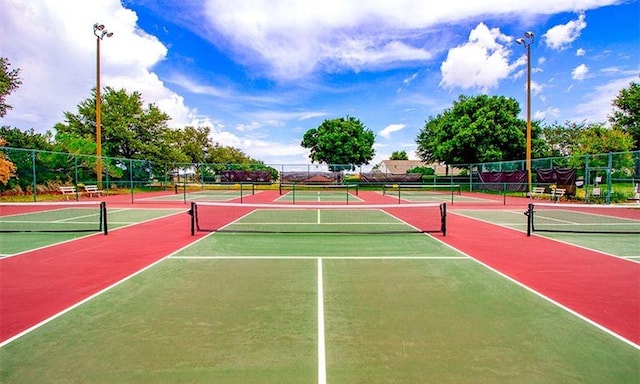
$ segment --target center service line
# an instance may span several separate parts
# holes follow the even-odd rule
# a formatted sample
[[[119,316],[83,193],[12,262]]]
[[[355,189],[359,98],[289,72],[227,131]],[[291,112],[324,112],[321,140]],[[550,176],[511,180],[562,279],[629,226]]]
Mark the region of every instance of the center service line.
[[[323,279],[322,258],[318,258],[317,261],[318,278],[317,276],[318,284],[317,288],[318,292],[317,296],[318,298],[318,384],[326,384],[326,367],[325,344],[325,335],[324,312],[323,285]]]

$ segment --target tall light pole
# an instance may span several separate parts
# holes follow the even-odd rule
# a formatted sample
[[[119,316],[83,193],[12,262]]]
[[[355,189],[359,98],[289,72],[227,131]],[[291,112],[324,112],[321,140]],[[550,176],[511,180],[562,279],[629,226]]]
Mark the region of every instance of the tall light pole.
[[[532,192],[532,180],[531,157],[532,148],[531,125],[531,63],[530,48],[534,40],[534,33],[529,31],[524,33],[524,37],[516,39],[516,42],[526,48],[527,64],[527,96],[526,117],[527,121],[526,136],[526,165],[528,184],[528,192]]]
[[[104,38],[113,36],[113,32],[108,32],[103,24],[95,23],[93,26],[93,32],[96,37],[97,46],[96,75],[96,143],[97,147],[96,151],[97,161],[97,167],[96,171],[98,188],[102,188],[102,159],[101,130],[101,103],[100,64],[100,43]]]

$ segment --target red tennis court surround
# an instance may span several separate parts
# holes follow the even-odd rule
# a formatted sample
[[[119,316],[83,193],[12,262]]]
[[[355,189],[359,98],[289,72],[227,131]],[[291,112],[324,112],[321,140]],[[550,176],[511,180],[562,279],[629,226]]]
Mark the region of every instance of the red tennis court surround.
[[[456,215],[455,208],[463,205],[455,204],[448,209],[447,219],[448,227],[447,236],[435,235],[441,240],[472,257],[589,319],[637,345],[640,341],[640,264],[536,236],[527,238],[524,233]],[[98,235],[0,260],[0,343],[7,340],[119,281],[137,272],[197,239],[190,235],[190,217],[185,212],[168,217],[113,231],[108,236]],[[375,192],[361,191],[360,198],[371,204],[388,204],[398,200]],[[217,218],[219,225],[226,224],[248,213],[252,208],[238,207]],[[245,197],[246,202],[259,203],[273,201],[279,196],[278,191],[265,191],[258,194]],[[410,224],[415,219],[400,209],[392,213]]]
[[[174,215],[113,231],[108,236],[97,235],[7,258],[0,259],[0,343],[30,328],[94,294],[135,273],[196,240],[189,232],[190,221],[187,213],[179,213]],[[216,219],[223,225],[247,213],[251,210],[238,208]],[[252,201],[261,202],[275,199],[276,193],[252,196]]]
[[[447,237],[442,240],[478,260],[623,337],[640,345],[640,264],[634,262],[537,236],[527,237],[521,232],[489,224],[457,215],[450,210],[447,220],[451,229]]]
[[[447,236],[439,238],[446,243],[519,282],[636,344],[640,344],[640,264],[538,236],[528,237],[522,232],[490,224],[455,214],[455,207],[465,206],[460,204],[449,207],[447,215]],[[360,196],[368,202],[381,203],[389,202],[388,197],[369,192],[362,192]],[[411,224],[411,217],[400,217]],[[526,199],[522,204],[522,212],[525,210]]]

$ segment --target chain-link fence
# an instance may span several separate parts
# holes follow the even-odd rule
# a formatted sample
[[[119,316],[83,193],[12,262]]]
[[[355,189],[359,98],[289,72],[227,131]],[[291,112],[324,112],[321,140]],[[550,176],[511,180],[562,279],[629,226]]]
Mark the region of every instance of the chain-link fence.
[[[2,196],[30,196],[33,201],[59,198],[59,186],[73,186],[80,188],[86,185],[96,185],[106,194],[130,194],[133,202],[135,193],[164,190],[175,190],[189,186],[196,188],[203,185],[245,182],[263,186],[267,188],[273,184],[300,181],[335,183],[356,183],[367,184],[361,174],[378,171],[350,165],[302,164],[262,164],[160,163],[144,160],[107,157],[4,147],[0,147],[0,153],[15,166],[14,174],[5,185],[0,184]],[[539,180],[538,171],[557,169],[575,169],[575,194],[571,197],[580,200],[609,202],[633,198],[640,178],[640,151],[589,155],[532,159],[532,186],[552,187],[553,182]],[[434,167],[435,170],[444,169],[444,174],[424,175],[421,182],[427,184],[456,184],[468,191],[482,191],[506,193],[529,190],[528,180],[490,179],[482,178],[483,174],[501,173],[505,175],[526,171],[526,161],[521,160],[470,164],[456,164]]]
[[[591,155],[578,155],[563,157],[554,157],[535,159],[531,159],[531,183],[533,187],[555,187],[555,183],[545,180],[540,180],[540,175],[546,171],[556,169],[568,169],[575,170],[576,199],[595,202],[603,202],[622,201],[637,198],[638,187],[637,186],[640,181],[640,150],[631,152],[620,152]],[[526,160],[494,162],[469,164],[449,164],[446,171],[458,176],[458,182],[461,175],[467,178],[466,182],[471,190],[481,190],[489,188],[487,183],[481,181],[482,174],[495,173],[505,173],[521,171],[526,171]]]

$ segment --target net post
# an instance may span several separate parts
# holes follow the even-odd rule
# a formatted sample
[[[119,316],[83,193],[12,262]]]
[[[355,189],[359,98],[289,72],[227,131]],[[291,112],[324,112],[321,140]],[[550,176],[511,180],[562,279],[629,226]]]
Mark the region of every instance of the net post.
[[[453,206],[454,202],[454,186],[452,185],[450,185],[451,197],[451,203]]]
[[[186,181],[184,181],[183,184],[183,201],[186,205],[187,202],[186,193]]]
[[[241,181],[240,186],[240,202],[243,203],[243,184]]]
[[[295,204],[296,200],[296,185],[295,181],[292,185],[292,204]]]
[[[349,202],[349,184],[346,184],[346,203],[348,206]]]
[[[447,217],[446,210],[446,203],[442,203],[440,207],[441,209],[441,230],[443,234],[443,236],[446,236],[446,215]]]
[[[188,213],[191,217],[190,218],[190,225],[191,235],[194,236],[195,234],[195,222],[196,208],[196,204],[193,200],[191,203],[190,211],[189,209]]]
[[[106,202],[102,201],[100,204],[101,224],[104,235],[108,235],[107,217],[107,213]]]
[[[506,205],[507,191],[507,182],[503,183],[503,188],[502,192],[503,196],[503,205]]]
[[[530,238],[533,227],[534,203],[528,203],[528,208],[525,214],[527,217],[527,236]]]

